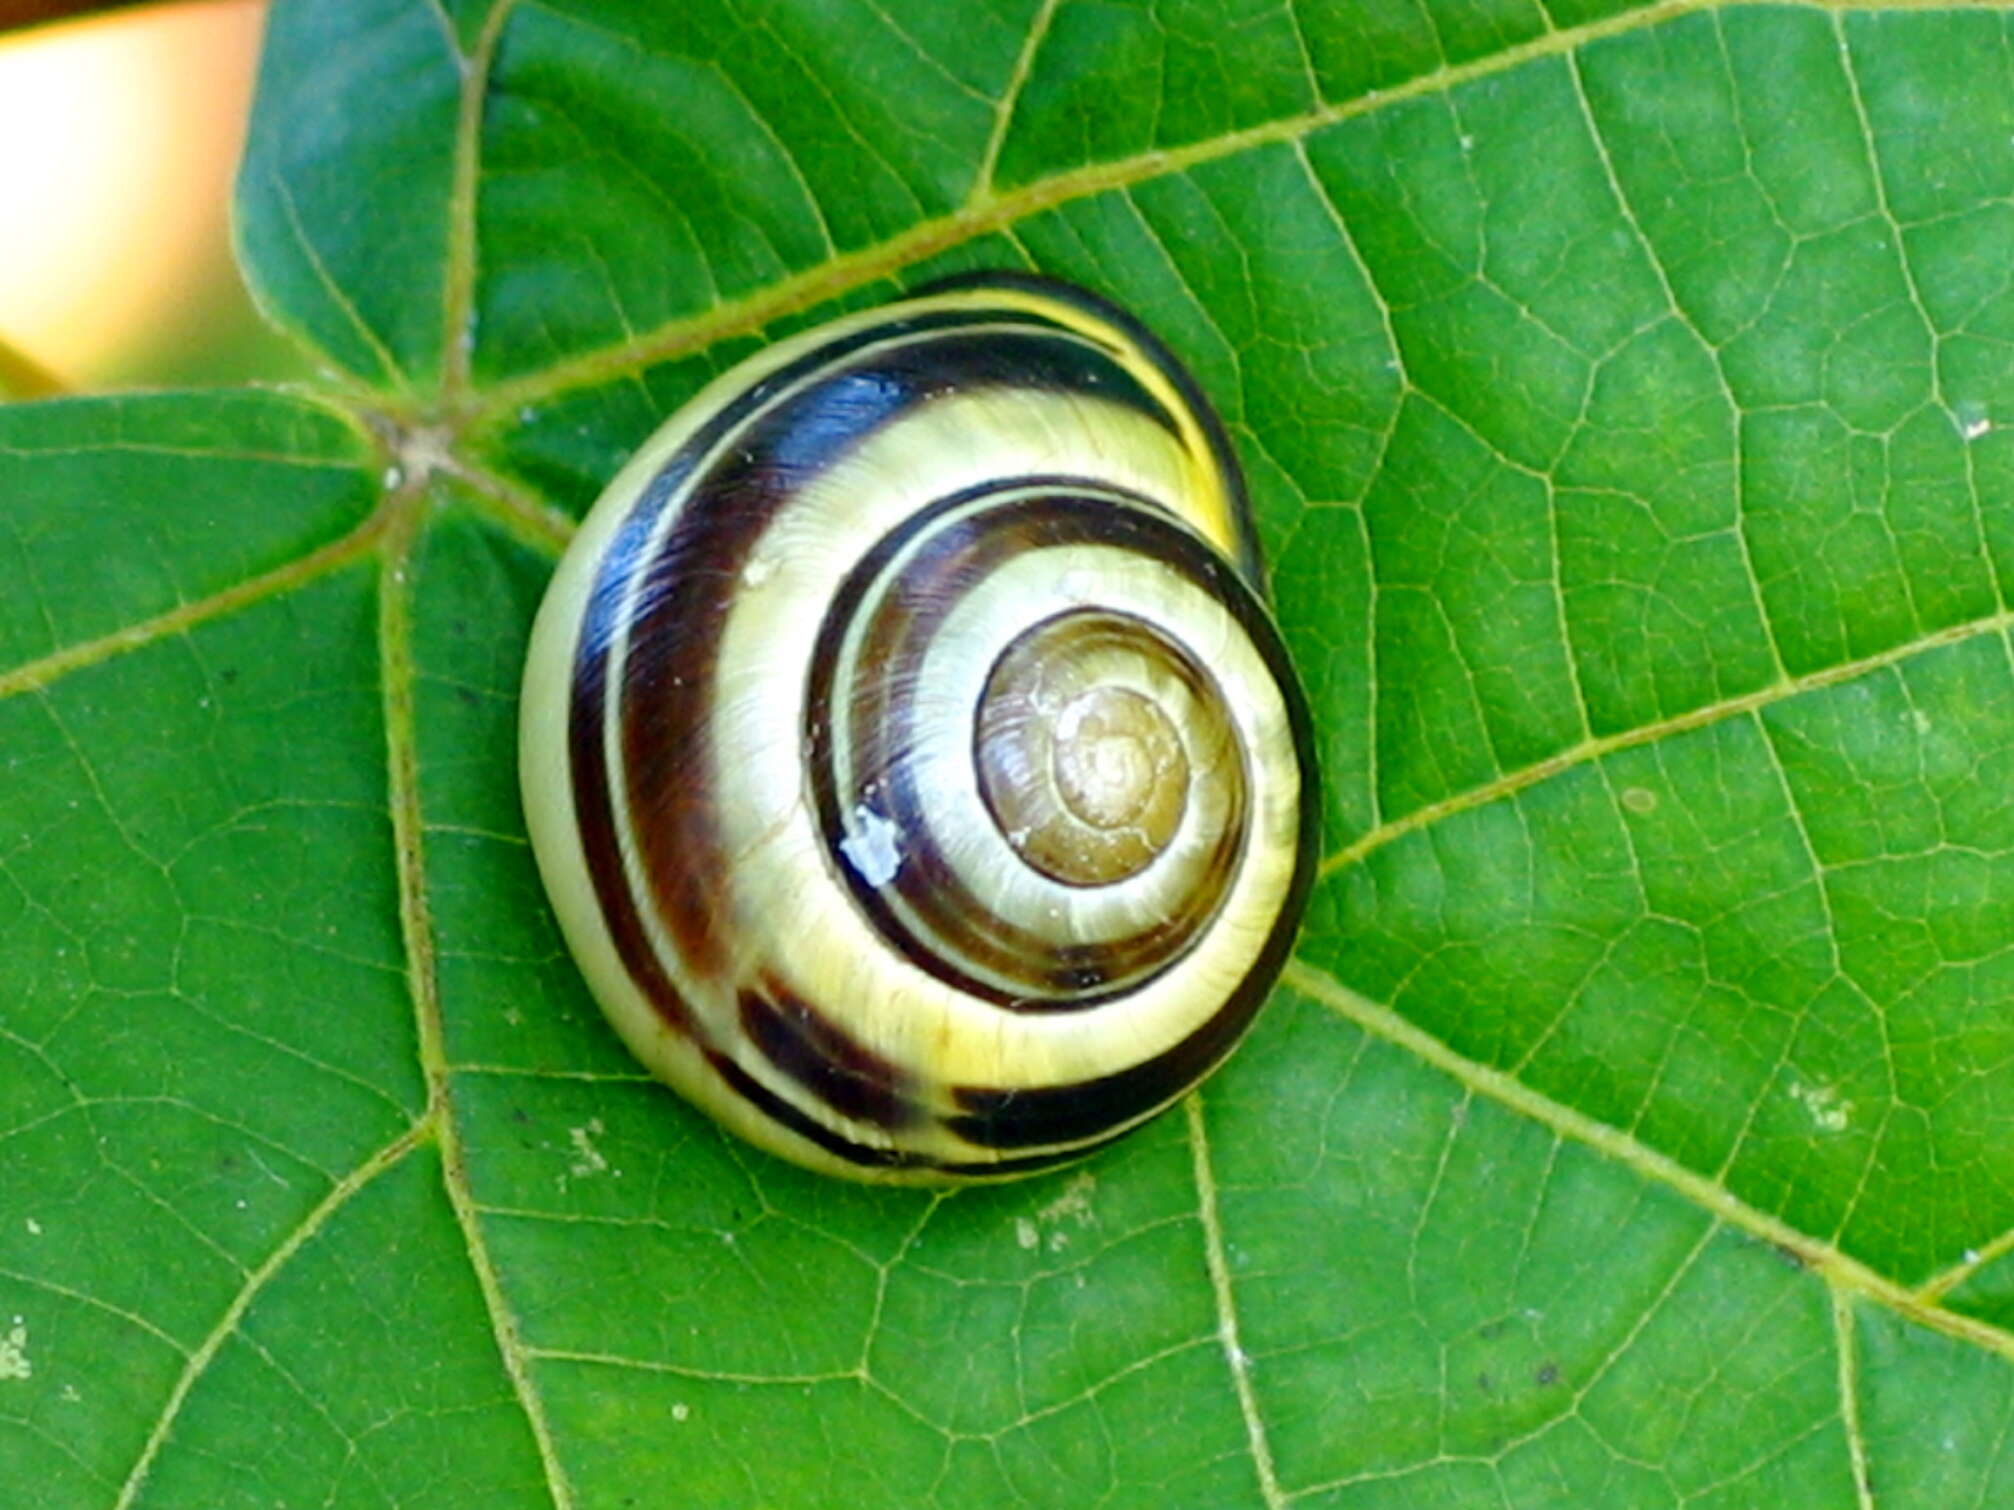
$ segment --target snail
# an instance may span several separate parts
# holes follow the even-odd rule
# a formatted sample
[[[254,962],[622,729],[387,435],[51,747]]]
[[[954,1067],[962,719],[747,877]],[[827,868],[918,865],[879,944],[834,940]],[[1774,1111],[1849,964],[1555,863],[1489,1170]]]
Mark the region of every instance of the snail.
[[[531,845],[563,931],[603,1012],[645,1065],[736,1133],[800,1165],[859,1180],[934,1184],[1021,1175],[1076,1159],[1152,1117],[1217,1067],[1244,1033],[1286,959],[1313,874],[1316,786],[1307,708],[1266,605],[1241,474],[1224,430],[1191,377],[1141,324],[1094,294],[1043,277],[995,272],[961,277],[786,338],[722,375],[665,423],[611,482],[567,550],[536,618],[520,711],[520,771]]]

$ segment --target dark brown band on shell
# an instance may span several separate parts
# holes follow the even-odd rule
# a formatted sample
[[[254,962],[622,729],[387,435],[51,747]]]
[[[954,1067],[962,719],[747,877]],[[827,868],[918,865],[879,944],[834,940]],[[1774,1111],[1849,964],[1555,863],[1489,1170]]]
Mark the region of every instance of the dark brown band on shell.
[[[652,950],[625,872],[609,784],[604,738],[609,682],[616,681],[631,828],[654,911],[694,974],[713,977],[726,959],[716,909],[724,864],[712,811],[710,722],[724,613],[757,540],[810,476],[833,463],[862,438],[935,393],[978,384],[1041,387],[1133,403],[1170,428],[1174,422],[1124,370],[1063,328],[968,334],[961,327],[988,320],[989,311],[925,316],[854,334],[809,353],[739,395],[698,429],[643,490],[596,574],[576,651],[570,729],[570,765],[586,863],[618,954],[637,983],[675,1026],[688,1027]],[[655,552],[648,550],[665,510],[703,488],[709,507],[682,511]],[[1019,310],[989,316],[1037,328],[1049,323]],[[702,476],[698,468],[738,430],[747,430]]]
[[[857,1042],[786,985],[769,977],[759,989],[744,990],[740,998],[740,1019],[748,1039],[778,1070],[804,1087],[815,1100],[851,1120],[893,1130],[919,1126],[930,1114],[918,1099],[914,1079],[883,1057]]]
[[[828,847],[836,854],[856,813],[873,812],[904,836],[902,866],[882,885],[874,885],[853,866],[838,867],[858,903],[890,945],[937,979],[1013,1012],[1083,1011],[1139,986],[1178,961],[1213,917],[1235,876],[1247,826],[1241,806],[1200,868],[1206,880],[1152,925],[1125,937],[1071,944],[1040,937],[1002,917],[962,881],[934,841],[928,808],[901,753],[913,747],[914,685],[908,679],[865,676],[853,687],[836,686],[842,640],[869,593],[884,590],[857,664],[867,669],[903,664],[934,636],[961,594],[1003,563],[1040,551],[1094,545],[1157,561],[1225,606],[1277,676],[1287,663],[1270,618],[1237,571],[1210,545],[1154,504],[1073,478],[1020,480],[1011,503],[935,528],[941,519],[975,502],[969,494],[918,515],[866,556],[835,597],[820,636],[805,715],[813,794]],[[835,769],[831,721],[841,715],[850,719],[852,758],[846,771]],[[894,560],[920,536],[927,539],[892,587],[881,582]],[[959,966],[960,959],[987,970],[991,978]],[[1198,695],[1221,698],[1212,683]]]
[[[950,1130],[976,1145],[1006,1149],[1053,1144],[1133,1126],[1198,1082],[1229,1054],[1267,998],[1293,944],[1298,922],[1314,877],[1314,857],[1318,852],[1318,807],[1312,801],[1302,803],[1301,847],[1281,917],[1288,922],[1273,927],[1258,958],[1221,1008],[1190,1035],[1160,1055],[1112,1075],[1070,1084],[1023,1089],[957,1088],[952,1097],[966,1111],[945,1120]],[[1294,697],[1294,733],[1304,755],[1311,754],[1305,705]]]
[[[1282,686],[1302,777],[1300,850],[1281,914],[1230,1000],[1181,1041],[1142,1065],[1068,1086],[932,1088],[859,1041],[775,975],[764,973],[727,998],[741,1044],[730,1051],[684,1002],[670,971],[698,989],[733,970],[725,845],[716,815],[714,726],[724,623],[759,541],[807,484],[874,433],[941,394],[989,389],[1040,390],[1125,405],[1176,436],[1184,427],[1114,354],[1071,320],[1012,305],[903,314],[827,340],[749,385],[708,416],[638,491],[595,572],[576,644],[566,738],[574,810],[587,872],[617,959],[662,1021],[697,1048],[715,1076],[757,1116],[856,1169],[982,1177],[1023,1173],[1071,1161],[1116,1138],[1180,1092],[1229,1052],[1278,974],[1311,882],[1317,809],[1306,706],[1255,591],[1261,579],[1242,484],[1222,428],[1189,377],[1136,320],[1067,285],[993,274],[983,281],[1077,306],[1139,344],[1191,407],[1223,475],[1241,557],[1235,568],[1202,543],[1160,550],[1232,608]],[[1094,1003],[1130,964],[1123,943],[1054,951],[1053,998],[1002,1000],[1023,1011]],[[1033,533],[1086,540],[1068,505],[1037,508]],[[1184,915],[1136,934],[1142,959],[1197,921]],[[922,858],[897,876],[903,886],[958,879]],[[1115,543],[1109,488],[1096,501],[1098,545]],[[905,815],[922,809],[907,777],[888,786]],[[989,950],[1013,942],[1009,922],[973,934]],[[896,628],[899,640],[928,634],[928,613]],[[882,738],[901,740],[899,708]],[[963,1157],[959,1145],[1004,1157]],[[1158,504],[1120,512],[1159,516]]]
[[[1232,518],[1236,566],[1257,595],[1266,595],[1267,583],[1243,473],[1223,421],[1193,375],[1154,331],[1124,308],[1075,285],[1039,274],[989,270],[949,275],[926,284],[914,292],[919,296],[965,289],[1011,288],[1076,308],[1121,332],[1177,391],[1183,406],[1200,428],[1218,474],[1224,479]]]
[[[1118,1127],[1088,1141],[1032,1154],[980,1160],[942,1159],[908,1149],[857,1142],[825,1125],[772,1091],[722,1052],[708,1051],[708,1064],[735,1093],[766,1117],[826,1153],[860,1169],[925,1171],[955,1178],[985,1178],[1031,1173],[1075,1161],[1123,1135],[1131,1125]]]

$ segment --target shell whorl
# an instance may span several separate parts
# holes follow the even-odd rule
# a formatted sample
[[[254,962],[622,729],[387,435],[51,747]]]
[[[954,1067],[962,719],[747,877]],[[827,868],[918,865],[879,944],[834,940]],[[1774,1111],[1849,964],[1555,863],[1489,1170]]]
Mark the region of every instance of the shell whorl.
[[[536,625],[525,684],[521,762],[533,846],[569,942],[610,1019],[646,1064],[743,1135],[800,1163],[857,1178],[919,1180],[1015,1174],[1072,1159],[1144,1120],[1214,1067],[1241,1036],[1283,962],[1311,874],[1314,781],[1305,708],[1264,605],[1236,460],[1193,384],[1151,336],[1094,296],[1048,281],[992,274],[801,333],[724,375],[670,421],[608,487],[561,566]]]

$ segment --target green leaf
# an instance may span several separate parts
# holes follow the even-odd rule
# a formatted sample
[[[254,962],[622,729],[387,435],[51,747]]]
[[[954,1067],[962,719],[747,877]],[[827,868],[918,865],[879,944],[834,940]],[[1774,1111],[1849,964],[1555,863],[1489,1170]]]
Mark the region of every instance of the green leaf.
[[[0,1486],[36,1507],[826,1505],[1943,1507],[2014,1499],[2014,615],[2014,12],[1818,5],[1144,0],[498,0],[280,3],[239,193],[241,250],[266,308],[327,370],[314,390],[79,399],[0,408]],[[948,270],[1032,265],[1118,296],[1175,346],[1220,405],[1252,473],[1281,616],[1320,723],[1327,847],[1310,920],[1278,998],[1237,1060],[1174,1113],[1074,1172],[950,1196],[858,1189],[807,1176],[729,1141],[636,1069],[584,993],[546,909],[524,840],[513,767],[517,674],[530,616],[574,516],[676,403],[764,340]]]

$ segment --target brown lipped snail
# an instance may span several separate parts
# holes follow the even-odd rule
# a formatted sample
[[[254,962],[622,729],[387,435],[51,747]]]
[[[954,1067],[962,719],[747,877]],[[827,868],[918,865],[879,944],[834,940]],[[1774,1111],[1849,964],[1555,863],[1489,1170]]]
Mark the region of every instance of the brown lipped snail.
[[[644,1064],[735,1132],[801,1165],[855,1179],[927,1183],[1023,1174],[1073,1160],[1150,1118],[1219,1065],[1245,1031],[1286,959],[1314,871],[1316,785],[1306,704],[1267,609],[1241,474],[1224,430],[1191,378],[1139,323],[1096,296],[1050,279],[1000,273],[966,276],[784,339],[721,376],[665,423],[611,482],[569,547],[531,637],[521,717],[521,778],[532,846],[567,940],[604,1012]]]

